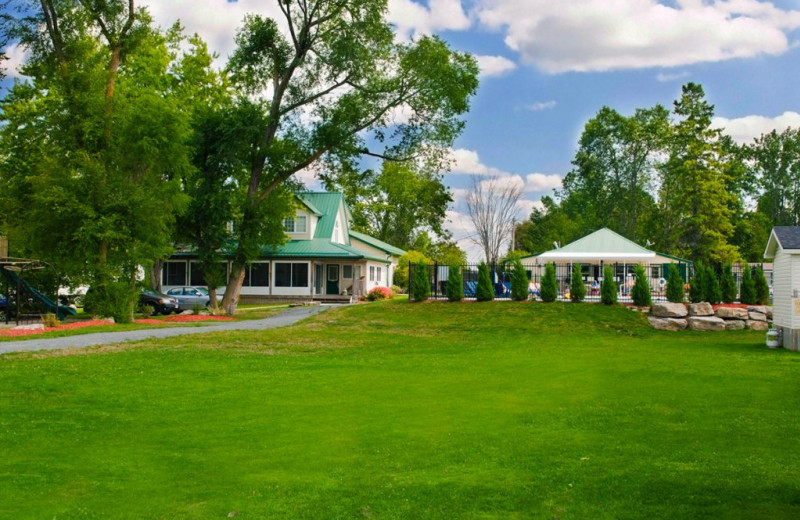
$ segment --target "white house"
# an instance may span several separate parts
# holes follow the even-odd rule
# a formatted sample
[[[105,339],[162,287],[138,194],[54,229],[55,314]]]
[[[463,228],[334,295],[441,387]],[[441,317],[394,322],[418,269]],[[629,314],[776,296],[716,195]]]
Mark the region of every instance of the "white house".
[[[795,350],[800,350],[800,227],[793,226],[773,227],[764,254],[764,259],[773,259],[773,327],[783,331],[783,346],[788,349]]]
[[[355,296],[365,294],[376,286],[390,287],[399,258],[406,252],[373,237],[350,230],[351,215],[342,193],[298,193],[298,206],[295,216],[284,221],[284,229],[289,238],[285,245],[273,248],[263,248],[260,257],[247,266],[241,299],[242,303],[289,299],[307,299],[322,300],[341,299],[343,294]],[[205,281],[194,250],[183,249],[175,252],[162,267],[162,290],[184,285],[205,286]],[[227,261],[225,267],[230,274],[231,262]]]

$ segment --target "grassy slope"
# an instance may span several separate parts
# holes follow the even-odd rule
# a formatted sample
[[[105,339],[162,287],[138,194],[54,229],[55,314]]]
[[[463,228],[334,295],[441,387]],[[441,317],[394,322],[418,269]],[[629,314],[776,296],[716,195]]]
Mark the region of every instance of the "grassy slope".
[[[800,518],[800,452],[793,447],[800,434],[800,354],[765,350],[763,333],[658,333],[647,328],[640,316],[621,308],[560,304],[408,304],[391,302],[330,311],[294,329],[185,338],[78,356],[0,356],[0,518],[225,518],[230,511],[239,510],[238,518],[782,518]]]

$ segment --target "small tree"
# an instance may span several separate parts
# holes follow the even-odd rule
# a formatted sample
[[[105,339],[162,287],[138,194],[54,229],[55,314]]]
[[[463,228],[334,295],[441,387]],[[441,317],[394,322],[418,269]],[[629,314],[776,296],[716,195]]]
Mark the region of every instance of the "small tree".
[[[421,302],[427,300],[430,295],[430,282],[428,270],[428,265],[422,261],[420,261],[414,265],[411,291],[411,295],[414,302]]]
[[[462,267],[460,264],[454,264],[449,266],[448,273],[448,277],[446,285],[446,293],[449,301],[461,301],[464,297],[464,293]]]
[[[706,301],[712,304],[718,304],[721,300],[722,296],[716,273],[712,266],[706,266],[703,278],[703,293]]]
[[[698,263],[695,266],[694,275],[690,284],[689,296],[692,303],[697,303],[706,301],[705,287],[706,287],[704,279],[706,273],[705,268],[702,264]]]
[[[476,297],[477,301],[492,301],[494,298],[494,292],[488,266],[485,262],[480,262],[478,270],[478,279],[476,293]]]
[[[582,269],[581,264],[573,264],[570,291],[570,298],[572,302],[579,303],[583,301],[586,295],[586,289],[582,277]]]
[[[674,264],[669,265],[666,293],[667,300],[673,303],[683,303],[685,298],[684,287],[684,281],[680,274],[678,267]]]
[[[749,265],[746,265],[742,277],[740,289],[740,302],[746,304],[754,304],[756,301],[755,284],[750,271]]]
[[[526,301],[528,298],[528,289],[530,280],[524,267],[520,259],[516,259],[513,263],[513,268],[511,280],[511,296],[514,301]]]
[[[553,302],[557,299],[558,293],[555,266],[553,263],[546,263],[545,272],[541,280],[540,295],[541,299],[545,302]]]
[[[761,305],[768,305],[770,301],[769,286],[762,268],[757,266],[754,277],[755,301]]]
[[[732,271],[732,264],[728,263],[723,265],[720,282],[721,295],[723,303],[733,303],[736,299],[737,290],[735,280]]]
[[[652,304],[650,288],[644,267],[640,264],[635,267],[635,283],[631,292],[632,299],[634,304],[641,307],[648,306]]]
[[[617,285],[614,279],[614,271],[611,266],[605,265],[603,273],[603,281],[601,285],[601,303],[608,305],[612,305],[617,303]]]

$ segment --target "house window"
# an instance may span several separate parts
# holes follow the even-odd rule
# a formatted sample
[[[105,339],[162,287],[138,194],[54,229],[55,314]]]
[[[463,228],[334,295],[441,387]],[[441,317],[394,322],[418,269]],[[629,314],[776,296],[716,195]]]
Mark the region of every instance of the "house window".
[[[374,282],[375,280],[375,266],[370,266],[369,269],[369,281]]]
[[[248,271],[250,275],[248,282],[251,287],[269,287],[269,263],[261,262],[250,264]]]
[[[661,278],[661,266],[657,265],[653,265],[655,266],[651,266],[651,278],[657,279]]]
[[[343,268],[343,273],[342,277],[346,279],[352,279],[353,277],[353,266],[351,265],[344,265]]]
[[[294,232],[295,226],[295,220],[292,218],[287,218],[285,219],[284,220],[284,230],[285,232],[290,233]]]
[[[183,261],[179,261],[175,262],[166,262],[163,264],[162,275],[162,284],[168,286],[179,286],[186,285],[187,263]]]
[[[191,262],[191,266],[189,278],[190,280],[189,285],[196,286],[208,286],[201,264],[198,262]],[[222,261],[219,265],[219,273],[222,279],[218,280],[219,285],[224,285],[227,280],[227,264]]]
[[[307,228],[307,216],[298,216],[294,218],[288,218],[284,219],[284,231],[288,233],[305,233]]]
[[[377,267],[377,272],[376,281],[380,283],[382,280],[382,269],[381,267]]]
[[[275,287],[308,287],[308,282],[309,278],[308,271],[308,263],[285,263],[275,262]]]

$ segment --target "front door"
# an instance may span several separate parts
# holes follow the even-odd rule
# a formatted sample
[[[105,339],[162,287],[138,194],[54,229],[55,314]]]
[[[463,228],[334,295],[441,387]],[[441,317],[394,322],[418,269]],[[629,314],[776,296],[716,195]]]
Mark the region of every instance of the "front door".
[[[327,275],[326,294],[332,295],[339,294],[340,291],[339,286],[339,265],[327,265]]]
[[[324,293],[323,292],[324,272],[322,264],[315,264],[315,277],[314,282],[315,290],[315,294],[319,295]]]

